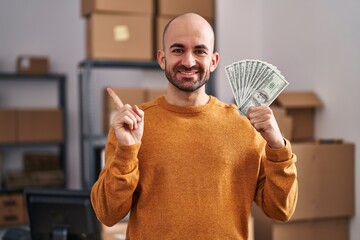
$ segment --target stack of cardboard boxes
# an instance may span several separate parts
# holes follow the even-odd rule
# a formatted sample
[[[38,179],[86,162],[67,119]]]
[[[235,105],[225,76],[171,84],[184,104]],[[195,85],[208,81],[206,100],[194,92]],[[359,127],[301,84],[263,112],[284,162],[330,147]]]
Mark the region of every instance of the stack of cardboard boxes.
[[[58,154],[44,153],[25,153],[23,159],[23,170],[8,170],[6,178],[6,190],[22,190],[27,187],[62,187],[64,184],[64,174],[61,168]]]
[[[41,160],[41,166],[35,166],[39,161],[38,156],[30,155],[24,155],[24,169],[20,170],[7,170],[3,167],[5,159],[0,157],[0,189],[6,186],[6,190],[13,190],[1,192],[0,197],[0,226],[5,225],[22,224],[27,222],[26,210],[22,192],[20,191],[25,187],[31,186],[36,187],[44,186],[51,187],[64,185],[64,177],[59,165],[59,160],[57,155],[51,157],[49,162],[49,155],[45,155],[46,159]],[[63,112],[59,109],[0,109],[0,144],[7,145],[20,144],[58,142],[63,141]]]
[[[22,224],[27,222],[27,217],[25,209],[25,204],[23,196],[21,193],[4,193],[0,194],[0,226],[6,225],[17,224]],[[2,161],[2,156],[0,152],[0,189],[2,185],[3,171],[2,166],[3,162]]]
[[[63,133],[63,111],[60,109],[52,108],[50,109],[0,109],[0,144],[8,144],[47,143],[55,143],[63,141],[64,138]],[[30,172],[20,171],[8,171],[6,175],[2,176],[3,170],[1,170],[0,177],[6,179],[5,184],[7,189],[10,190],[21,189],[27,186],[38,186],[49,185],[49,173],[43,172],[29,175]],[[56,185],[62,185],[64,181],[63,177],[56,178]],[[63,174],[60,168],[60,166],[57,170],[62,177]],[[34,164],[36,163],[36,159],[32,159]],[[51,180],[54,175],[52,175]]]
[[[3,170],[4,172],[3,167],[3,161],[2,157],[3,159],[2,154],[0,151],[0,189],[2,187],[3,175]]]
[[[55,142],[59,142],[63,140],[63,113],[62,109],[53,108],[45,109],[12,109],[0,109],[0,144],[27,143]]]
[[[0,226],[10,225],[17,224],[22,224],[27,223],[28,220],[27,215],[25,204],[24,196],[22,194],[18,193],[11,193],[7,194],[1,194],[0,197]]]
[[[154,30],[153,26],[154,12],[154,6],[153,1],[145,0],[139,0],[135,1],[129,0],[81,0],[81,14],[86,20],[86,57],[90,59],[107,60],[153,60],[153,37]]]
[[[63,113],[62,109],[54,108],[46,108],[38,109],[0,108],[0,144],[6,147],[17,146],[46,143],[51,142],[51,143],[63,141]],[[52,186],[53,182],[48,180],[56,178],[56,184],[62,186],[64,182],[63,172],[59,168],[56,172],[60,177],[56,176],[53,171],[49,172],[45,171],[40,172],[17,170],[11,169],[6,169],[5,161],[13,161],[7,156],[2,158],[0,152],[0,226],[4,225],[23,224],[27,222],[27,217],[25,204],[23,195],[21,191],[24,187],[29,186],[35,187],[40,186]],[[37,76],[49,74],[49,60],[47,56],[35,55],[19,55],[16,60],[16,72],[20,75],[30,75]]]
[[[157,49],[162,49],[162,33],[165,26],[174,16],[188,12],[198,13],[204,17],[213,25],[214,20],[214,0],[200,0],[196,1],[188,0],[179,1],[171,0],[139,0],[135,1],[129,0],[81,0],[81,16],[85,18],[86,22],[86,58],[98,60],[110,60],[143,61],[154,60]]]
[[[311,92],[284,92],[277,98],[272,107],[284,136],[291,140],[293,151],[298,157],[297,165],[299,188],[299,193],[297,207],[290,221],[286,223],[280,223],[269,219],[256,207],[252,208],[255,221],[255,240],[304,240],[336,240],[340,239],[344,240],[349,238],[349,218],[354,215],[354,154],[355,148],[352,143],[345,143],[337,139],[318,140],[314,139],[314,119],[316,109],[323,105],[315,94]]]

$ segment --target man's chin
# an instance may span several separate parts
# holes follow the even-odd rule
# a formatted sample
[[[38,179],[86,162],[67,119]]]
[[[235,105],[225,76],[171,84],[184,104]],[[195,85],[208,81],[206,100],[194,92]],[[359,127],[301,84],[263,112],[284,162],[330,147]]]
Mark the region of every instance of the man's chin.
[[[200,77],[198,74],[185,74],[177,73],[176,76],[177,79],[181,79],[183,81],[194,81]]]
[[[188,81],[188,82],[183,83],[185,84],[176,84],[175,86],[179,89],[186,92],[194,92],[203,86],[206,83],[201,83],[192,81]]]

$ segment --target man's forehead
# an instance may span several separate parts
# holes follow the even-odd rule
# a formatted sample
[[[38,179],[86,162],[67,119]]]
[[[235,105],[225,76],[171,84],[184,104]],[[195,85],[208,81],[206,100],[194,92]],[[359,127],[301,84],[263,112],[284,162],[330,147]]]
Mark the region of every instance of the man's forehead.
[[[165,41],[168,45],[169,46],[176,44],[177,45],[183,45],[184,47],[201,48],[205,48],[209,49],[213,43],[213,40],[212,35],[210,35],[204,31],[193,31],[185,29],[178,29],[173,31],[169,30],[168,32],[165,36]]]
[[[212,47],[214,43],[214,33],[211,26],[205,19],[198,15],[194,14],[186,14],[172,20],[167,27],[164,33],[164,43],[166,42],[167,47],[174,44],[174,43],[178,43],[182,44],[186,46],[193,46],[191,47],[197,46],[204,45],[208,48]]]
[[[196,49],[209,49],[209,45],[208,47],[207,45],[202,43],[196,44],[197,43],[191,44],[186,44],[179,42],[173,42],[175,43],[170,43],[169,47],[172,48],[188,48],[190,47]]]

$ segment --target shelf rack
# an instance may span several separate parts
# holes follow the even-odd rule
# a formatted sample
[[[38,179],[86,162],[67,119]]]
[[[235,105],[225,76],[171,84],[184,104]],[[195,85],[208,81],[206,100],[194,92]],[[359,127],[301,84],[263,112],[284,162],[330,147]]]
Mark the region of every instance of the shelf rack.
[[[92,84],[94,80],[92,76],[92,71],[95,69],[134,69],[157,70],[161,70],[161,69],[156,61],[110,61],[88,60],[83,60],[78,65],[79,95],[79,110],[80,114],[79,118],[80,150],[80,159],[82,171],[82,184],[83,188],[87,189],[91,188],[97,177],[97,166],[100,164],[96,162],[96,157],[97,151],[105,146],[106,140],[106,135],[95,135],[94,132],[93,91],[94,93]]]
[[[57,83],[57,100],[59,108],[63,109],[63,133],[64,139],[60,142],[50,142],[18,143],[0,143],[0,149],[18,148],[29,147],[58,147],[59,151],[60,166],[63,171],[64,175],[64,185],[67,186],[67,173],[66,169],[67,149],[67,116],[66,93],[66,76],[63,74],[22,74],[6,72],[0,72],[0,81],[7,81],[11,82],[16,81],[28,81],[26,82],[34,81],[45,82],[52,81]],[[5,190],[1,189],[2,193]]]

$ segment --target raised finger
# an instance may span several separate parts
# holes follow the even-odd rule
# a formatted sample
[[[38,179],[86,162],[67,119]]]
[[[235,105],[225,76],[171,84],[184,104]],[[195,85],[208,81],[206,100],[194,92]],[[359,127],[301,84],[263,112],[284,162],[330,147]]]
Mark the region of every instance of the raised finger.
[[[132,130],[133,129],[137,127],[137,121],[134,115],[127,112],[120,114],[118,111],[117,113],[112,119],[111,123],[114,128],[120,124],[121,125],[128,126],[128,128]]]
[[[133,116],[128,116],[128,115],[124,117],[124,122],[128,127],[131,131],[132,130],[137,128],[137,123],[136,119],[133,118]]]
[[[143,120],[144,116],[144,112],[141,110],[135,105],[134,107],[133,105],[133,110],[137,115],[138,118],[137,118],[139,122]]]
[[[117,109],[120,110],[119,108],[122,108],[124,105],[121,100],[118,96],[111,88],[107,88],[107,91],[108,93],[112,98],[114,102]]]
[[[141,117],[135,110],[135,106],[132,106],[128,104],[125,104],[123,108],[127,110],[125,111],[130,114],[135,118],[137,122],[140,122],[141,121]]]

